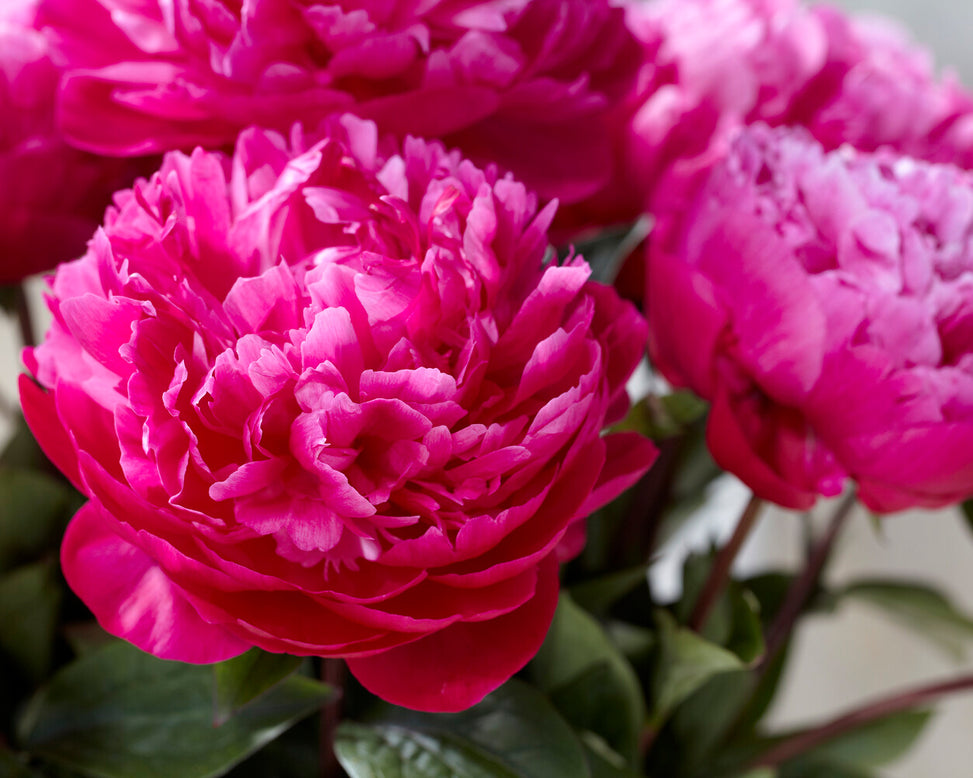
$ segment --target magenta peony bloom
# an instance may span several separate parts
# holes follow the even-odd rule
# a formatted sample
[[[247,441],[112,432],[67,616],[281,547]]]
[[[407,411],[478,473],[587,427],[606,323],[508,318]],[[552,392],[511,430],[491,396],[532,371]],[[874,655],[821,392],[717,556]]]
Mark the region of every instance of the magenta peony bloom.
[[[101,220],[115,188],[129,183],[135,176],[131,163],[103,159],[68,147],[54,126],[55,101],[60,75],[57,58],[45,38],[32,27],[36,2],[25,0],[8,0],[0,10],[0,184],[0,283],[14,283],[26,276],[49,269],[61,261],[78,257]]]
[[[323,3],[312,0],[237,2],[214,0],[172,4],[161,0],[44,0],[42,18],[61,39],[74,68],[64,87],[62,117],[67,134],[81,146],[103,153],[128,154],[231,144],[241,129],[252,124],[284,130],[297,119],[309,125],[336,111],[349,110],[377,122],[384,132],[442,139],[481,164],[496,162],[544,196],[573,200],[591,193],[607,180],[610,146],[605,126],[607,107],[629,89],[638,63],[638,48],[625,27],[623,10],[604,0],[395,0],[365,0]]]
[[[681,210],[697,182],[727,151],[728,141],[740,126],[759,121],[775,126],[805,126],[828,150],[846,143],[870,152],[884,146],[919,158],[973,167],[973,102],[949,74],[937,81],[930,55],[890,21],[875,17],[852,17],[827,5],[807,6],[795,0],[633,0],[626,5],[628,26],[641,45],[643,64],[635,94],[620,111],[626,116],[612,125],[622,128],[615,142],[615,172],[610,183],[597,194],[560,216],[561,221],[595,225],[634,218],[640,211]]]
[[[455,710],[471,705],[518,670],[541,645],[556,605],[558,558],[578,552],[583,517],[632,483],[649,466],[655,449],[634,434],[600,435],[628,405],[623,385],[642,353],[647,332],[640,315],[609,288],[587,282],[589,267],[579,258],[545,264],[551,205],[536,213],[536,200],[520,183],[477,168],[441,146],[407,138],[401,153],[377,150],[375,125],[347,116],[314,145],[261,130],[244,131],[232,159],[218,153],[168,154],[158,175],[121,194],[83,259],[60,267],[52,286],[53,327],[42,345],[24,355],[41,388],[23,376],[22,401],[29,424],[54,461],[92,498],[69,526],[61,553],[65,576],[106,629],[161,657],[198,662],[221,660],[254,645],[274,652],[345,657],[359,681],[389,701],[420,709]]]
[[[684,218],[663,221],[650,251],[647,290],[651,349],[656,364],[672,382],[689,387],[712,402],[707,439],[717,462],[747,483],[759,495],[791,508],[808,508],[818,495],[836,495],[848,477],[857,481],[862,501],[876,512],[951,504],[973,492],[973,176],[952,166],[935,165],[883,152],[868,154],[845,148],[828,153],[804,131],[754,126],[739,133],[726,160],[713,169]]]

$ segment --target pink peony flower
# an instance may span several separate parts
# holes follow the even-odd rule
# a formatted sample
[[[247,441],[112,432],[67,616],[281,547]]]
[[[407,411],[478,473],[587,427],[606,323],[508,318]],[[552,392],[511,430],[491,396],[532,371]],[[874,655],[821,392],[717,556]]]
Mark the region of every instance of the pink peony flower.
[[[717,462],[746,482],[759,495],[791,508],[808,508],[818,495],[836,495],[848,477],[857,481],[862,502],[877,512],[950,504],[973,493],[973,203],[973,175],[952,166],[930,164],[885,152],[826,151],[804,131],[756,125],[739,133],[727,158],[712,170],[684,218],[663,221],[650,249],[647,290],[651,353],[668,380],[689,387],[712,402],[707,439]]]
[[[389,701],[424,710],[459,710],[477,701],[519,669],[541,645],[556,604],[558,558],[578,551],[582,518],[632,483],[649,465],[655,449],[636,434],[600,435],[627,407],[624,383],[640,357],[646,335],[644,320],[609,288],[587,282],[589,267],[578,257],[546,264],[552,204],[537,213],[535,197],[516,181],[478,168],[438,145],[407,138],[402,151],[378,150],[375,125],[346,116],[312,146],[295,129],[290,144],[272,131],[244,131],[232,158],[214,152],[170,153],[154,178],[120,194],[84,258],[61,267],[52,283],[53,326],[43,344],[24,356],[42,388],[22,376],[22,404],[31,427],[52,458],[91,499],[69,526],[61,554],[65,576],[106,629],[161,657],[200,662],[221,660],[254,645],[276,652],[343,657],[362,683]]]
[[[172,4],[161,0],[44,0],[42,18],[61,39],[74,69],[66,81],[61,114],[67,134],[79,145],[103,153],[128,154],[231,144],[240,130],[252,124],[284,130],[297,119],[309,125],[336,111],[351,110],[401,138],[407,134],[439,138],[482,164],[494,162],[514,173],[542,196],[574,200],[591,193],[606,181],[610,147],[604,124],[608,105],[630,88],[639,50],[624,26],[624,12],[606,0],[429,0],[425,2],[361,0],[336,3],[267,0],[245,3],[216,0]]]
[[[56,53],[33,25],[36,1],[9,0],[0,12],[0,182],[0,283],[13,283],[28,275],[46,270],[63,260],[79,257],[103,215],[113,190],[135,178],[131,163],[102,159],[69,147],[54,127],[55,100],[60,76]]]
[[[869,152],[885,146],[926,160],[973,166],[973,102],[950,74],[937,81],[930,55],[890,21],[877,17],[852,17],[826,5],[808,6],[794,0],[633,0],[627,4],[627,24],[643,48],[642,67],[636,90],[612,126],[621,128],[615,142],[614,176],[601,191],[560,216],[561,221],[592,225],[631,219],[644,210],[680,210],[701,177],[727,152],[729,140],[740,126],[759,121],[775,126],[805,126],[828,150],[846,143]]]
[[[828,43],[827,60],[819,73],[809,82],[791,110],[787,123],[804,125],[829,150],[848,142],[860,150],[872,151],[884,147],[924,160],[973,167],[973,98],[961,87],[951,71],[937,81],[930,53],[912,42],[907,32],[889,19],[871,16],[849,17],[830,6],[818,6],[811,11],[825,33]]]

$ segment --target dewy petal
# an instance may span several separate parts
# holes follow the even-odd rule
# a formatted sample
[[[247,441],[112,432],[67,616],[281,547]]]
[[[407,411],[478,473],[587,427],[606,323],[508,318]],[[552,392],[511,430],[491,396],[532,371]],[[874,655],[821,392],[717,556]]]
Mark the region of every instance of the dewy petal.
[[[415,642],[371,656],[348,659],[349,669],[364,686],[387,701],[415,709],[436,712],[448,712],[462,710],[478,702],[523,667],[536,652],[545,638],[557,604],[557,561],[549,555],[539,566],[534,596],[523,606],[503,616],[486,621],[457,623]]]
[[[62,568],[70,586],[90,607],[104,629],[161,658],[196,663],[207,663],[225,660],[244,652],[252,646],[229,632],[226,628],[203,620],[180,589],[172,583],[151,557],[115,532],[113,520],[95,503],[89,501],[72,519],[62,544],[61,555]]]

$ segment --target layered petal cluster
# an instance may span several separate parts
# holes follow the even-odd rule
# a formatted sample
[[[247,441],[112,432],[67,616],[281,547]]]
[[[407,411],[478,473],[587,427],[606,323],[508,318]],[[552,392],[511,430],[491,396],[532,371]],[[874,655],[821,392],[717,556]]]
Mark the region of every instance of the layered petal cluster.
[[[629,89],[638,63],[638,46],[625,27],[623,10],[607,0],[345,0],[339,2],[204,0],[174,3],[158,0],[43,0],[42,20],[60,39],[74,68],[65,83],[62,116],[67,134],[78,144],[102,153],[128,154],[231,144],[239,131],[250,124],[285,130],[297,119],[309,125],[343,109],[377,121],[384,132],[442,139],[481,164],[496,162],[543,196],[572,200],[588,195],[606,181],[611,146],[604,127],[609,105]]]
[[[756,125],[739,132],[726,159],[713,169],[684,218],[660,222],[661,238],[650,247],[647,290],[651,349],[656,364],[673,383],[686,386],[712,401],[707,440],[718,463],[744,480],[757,494],[787,507],[808,508],[819,495],[837,495],[848,478],[856,480],[862,501],[874,511],[945,505],[973,494],[973,175],[952,166],[931,164],[887,152],[861,153],[846,147],[828,153],[803,130]]]
[[[880,17],[848,17],[837,9],[823,4],[810,11],[823,30],[827,41],[827,58],[819,73],[808,83],[793,105],[785,123],[803,125],[829,150],[848,142],[860,150],[872,151],[884,147],[924,160],[973,167],[973,97],[963,89],[951,71],[937,79],[931,53],[910,40],[908,33],[890,20]]]
[[[525,664],[543,640],[556,603],[558,559],[578,551],[583,517],[632,483],[652,462],[652,444],[633,434],[601,435],[628,405],[623,385],[644,349],[645,321],[609,288],[588,282],[589,268],[579,257],[551,262],[545,231],[553,213],[516,181],[479,168],[438,144],[407,139],[402,149],[379,147],[375,124],[344,116],[314,144],[295,128],[289,141],[269,130],[246,130],[232,157],[215,152],[169,153],[157,175],[120,194],[84,258],[61,267],[52,283],[53,325],[44,343],[24,356],[39,385],[23,377],[22,402],[30,426],[51,457],[92,499],[71,522],[61,551],[65,576],[106,629],[159,656],[199,662],[220,660],[255,645],[271,651],[344,657],[363,684],[390,701],[416,708],[453,711],[474,703]]]
[[[885,147],[926,160],[973,166],[973,101],[950,74],[937,78],[929,52],[913,43],[903,29],[882,17],[852,16],[826,5],[807,5],[796,0],[634,0],[627,5],[627,24],[643,48],[643,63],[635,93],[624,110],[627,116],[616,144],[615,178],[609,186],[578,208],[578,220],[595,224],[632,218],[642,210],[679,209],[710,165],[726,153],[728,141],[739,126],[755,122],[806,127],[828,150],[846,143],[867,151]]]
[[[61,72],[57,54],[34,25],[35,0],[11,0],[0,7],[0,283],[13,283],[26,276],[49,269],[61,261],[78,257],[101,220],[115,188],[132,182],[129,163],[103,159],[67,146],[55,126],[55,102]]]

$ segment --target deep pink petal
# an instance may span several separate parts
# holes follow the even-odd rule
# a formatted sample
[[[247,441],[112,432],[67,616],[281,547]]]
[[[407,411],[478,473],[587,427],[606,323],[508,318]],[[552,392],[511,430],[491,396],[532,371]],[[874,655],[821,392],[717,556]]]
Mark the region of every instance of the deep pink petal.
[[[806,486],[790,484],[777,473],[754,451],[752,442],[744,433],[740,427],[730,399],[725,391],[720,391],[713,401],[706,430],[707,443],[716,462],[746,483],[756,495],[779,505],[796,510],[806,510],[812,507],[816,500],[816,493]]]
[[[112,531],[114,522],[96,503],[88,502],[70,522],[61,550],[62,568],[70,586],[93,611],[104,629],[161,658],[196,663],[218,662],[244,652],[252,646],[231,633],[223,626],[205,621],[187,600],[182,590],[171,581],[150,556]]]
[[[20,374],[19,379],[20,402],[26,420],[31,430],[45,454],[69,479],[77,489],[83,490],[78,465],[77,454],[72,445],[70,437],[57,415],[55,398],[53,394],[42,389],[26,375]]]
[[[372,656],[348,659],[349,669],[366,688],[388,701],[415,709],[436,712],[459,711],[473,705],[508,679],[531,659],[544,640],[557,603],[557,562],[550,555],[538,568],[538,577],[534,596],[522,607],[510,613],[487,621],[459,622],[416,642]]]
[[[670,381],[680,386],[690,386],[703,397],[711,397],[714,391],[713,356],[719,338],[728,326],[729,318],[725,305],[718,299],[718,293],[712,282],[689,265],[664,252],[652,250],[649,255],[646,283],[646,301],[650,326],[649,346],[653,362]]]

